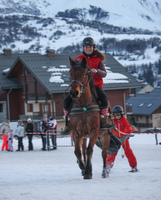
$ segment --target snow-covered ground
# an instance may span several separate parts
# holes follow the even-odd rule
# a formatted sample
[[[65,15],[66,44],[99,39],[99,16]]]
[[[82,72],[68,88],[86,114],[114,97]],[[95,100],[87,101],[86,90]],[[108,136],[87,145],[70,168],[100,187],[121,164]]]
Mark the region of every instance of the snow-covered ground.
[[[130,143],[138,162],[139,173],[129,173],[130,168],[126,158],[121,158],[122,151],[121,148],[116,158],[115,164],[110,174],[109,178],[104,179],[101,177],[102,165],[101,150],[95,145],[92,162],[93,164],[93,179],[89,180],[84,180],[77,165],[73,147],[60,147],[55,151],[41,151],[41,139],[37,138],[33,138],[34,151],[27,151],[28,141],[26,136],[24,139],[25,152],[16,152],[17,146],[17,141],[14,140],[14,152],[0,151],[0,200],[48,200],[52,199],[59,200],[107,200],[105,199],[114,200],[161,200],[161,145],[155,145],[155,138],[154,134],[139,134],[130,139]],[[161,142],[161,134],[158,134],[158,141]],[[0,140],[0,147],[2,144],[2,140]],[[61,144],[59,140],[57,144]]]

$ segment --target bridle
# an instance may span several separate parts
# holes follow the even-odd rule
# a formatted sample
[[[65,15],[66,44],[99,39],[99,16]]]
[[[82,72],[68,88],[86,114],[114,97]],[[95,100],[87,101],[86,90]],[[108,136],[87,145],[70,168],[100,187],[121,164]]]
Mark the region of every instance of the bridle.
[[[76,82],[81,86],[80,97],[81,95],[84,91],[90,82],[92,78],[92,77],[91,75],[90,79],[88,75],[88,80],[86,85],[84,87],[84,83],[79,82],[81,81],[75,80],[75,79],[71,81],[71,86],[73,82]],[[92,72],[90,70],[88,71],[82,75],[84,76],[84,77],[90,73]]]

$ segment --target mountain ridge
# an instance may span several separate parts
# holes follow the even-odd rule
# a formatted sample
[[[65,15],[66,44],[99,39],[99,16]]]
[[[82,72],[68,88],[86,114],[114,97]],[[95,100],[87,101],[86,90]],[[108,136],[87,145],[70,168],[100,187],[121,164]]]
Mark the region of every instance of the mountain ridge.
[[[99,2],[95,0],[91,1],[87,0],[64,0],[59,2],[55,2],[50,0],[43,0],[45,1],[37,0],[36,2],[33,0],[0,0],[0,11],[1,15],[17,13],[18,14],[32,15],[44,17],[49,17],[54,18],[60,12],[66,12],[70,10],[81,9],[85,11],[83,20],[93,20],[87,12],[90,8],[92,6],[102,9],[103,13],[108,13],[108,18],[105,19],[106,23],[116,26],[130,27],[132,25],[133,27],[146,29],[155,30],[161,31],[161,5],[159,1],[153,0],[139,0],[135,1],[131,0],[125,1],[127,0],[114,0],[116,1],[110,0],[106,1],[100,0]],[[139,20],[139,23],[136,21]]]

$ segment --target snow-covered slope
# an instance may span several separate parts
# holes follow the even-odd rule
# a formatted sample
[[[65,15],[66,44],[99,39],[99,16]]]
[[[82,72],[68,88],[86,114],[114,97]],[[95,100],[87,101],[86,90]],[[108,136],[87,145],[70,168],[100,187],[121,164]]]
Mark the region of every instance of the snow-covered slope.
[[[0,11],[1,15],[4,14],[25,14],[41,16],[54,18],[58,12],[63,12],[67,10],[78,9],[82,9],[82,16],[78,16],[84,20],[94,20],[98,13],[91,13],[87,12],[91,9],[91,5],[102,9],[104,13],[104,17],[99,18],[100,21],[117,26],[127,27],[131,26],[133,27],[146,29],[153,30],[161,30],[161,4],[160,0],[114,0],[116,1],[110,0],[106,1],[102,0],[92,0],[94,1],[88,0],[63,0],[59,1],[49,0],[36,0],[38,1],[32,0],[0,0]]]

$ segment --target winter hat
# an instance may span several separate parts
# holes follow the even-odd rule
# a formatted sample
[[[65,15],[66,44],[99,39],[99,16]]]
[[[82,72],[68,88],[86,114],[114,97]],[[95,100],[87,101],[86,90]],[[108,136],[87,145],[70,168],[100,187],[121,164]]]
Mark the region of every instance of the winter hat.
[[[32,121],[30,117],[29,119],[28,117],[27,122]]]

